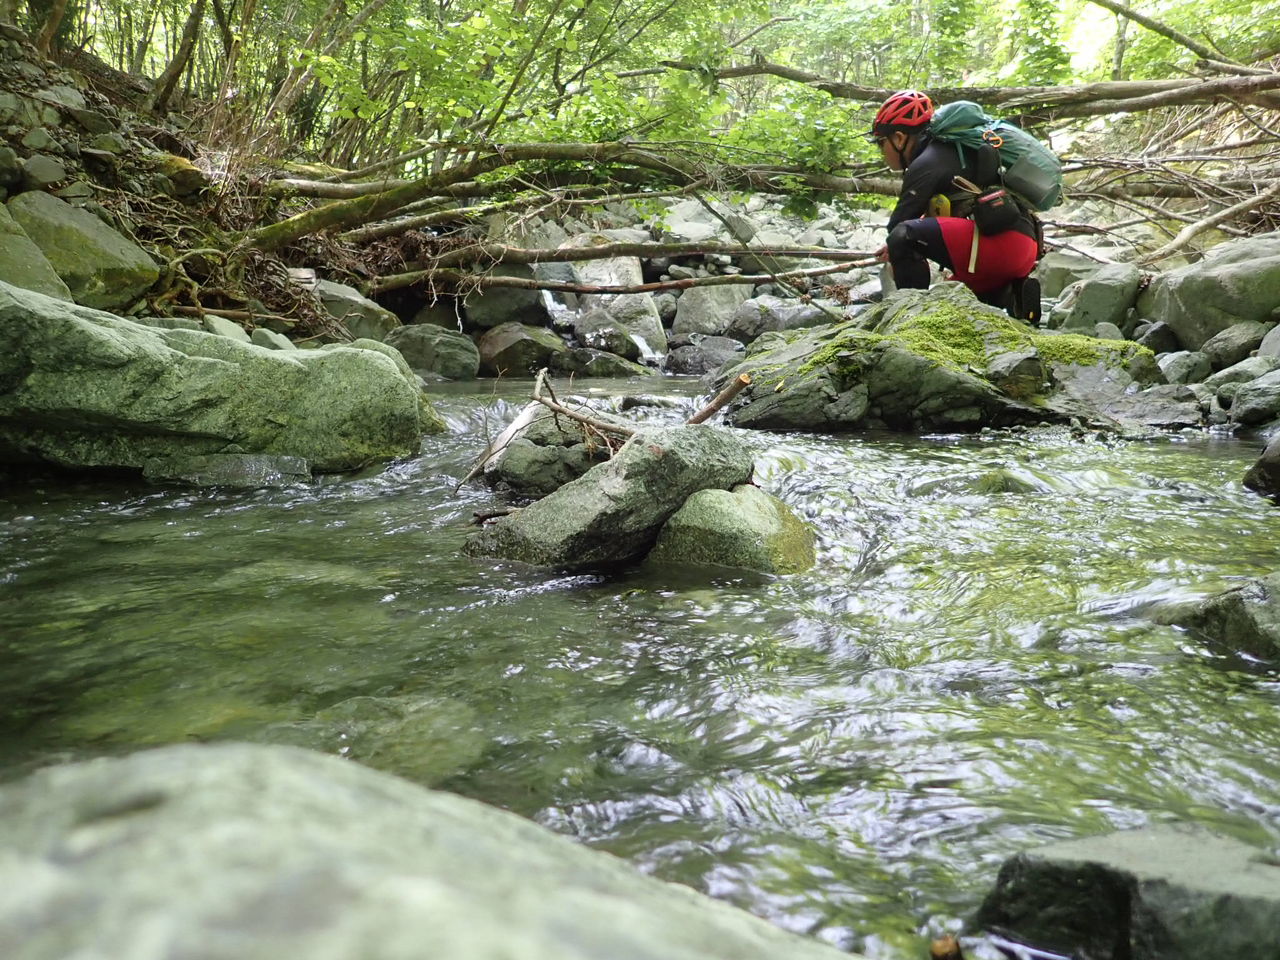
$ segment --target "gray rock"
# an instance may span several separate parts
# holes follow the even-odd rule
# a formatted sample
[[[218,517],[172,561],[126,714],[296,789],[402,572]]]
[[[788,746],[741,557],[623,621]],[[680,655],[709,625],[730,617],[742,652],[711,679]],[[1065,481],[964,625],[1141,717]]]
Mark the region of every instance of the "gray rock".
[[[1084,331],[1092,334],[1098,323],[1121,324],[1136,301],[1141,275],[1137,267],[1131,264],[1108,264],[1088,278],[1074,283],[1063,292],[1061,298],[1050,314],[1050,325],[1070,331]]]
[[[1040,279],[1043,297],[1056,298],[1070,285],[1091,276],[1100,270],[1103,265],[1096,260],[1076,253],[1055,250],[1047,253],[1038,264],[1034,274]]]
[[[518,377],[532,377],[541,367],[549,367],[553,355],[567,351],[567,347],[558,335],[544,328],[527,326],[516,323],[504,323],[487,331],[481,338],[477,345],[482,368],[495,376]]]
[[[800,573],[810,569],[815,561],[814,532],[783,502],[752,485],[742,485],[731,490],[709,489],[695,492],[664,525],[646,562],[658,564],[709,564],[747,569],[774,574]]]
[[[415,378],[411,382],[392,360],[365,349],[277,352],[202,332],[157,329],[0,283],[0,461],[42,460],[70,467],[143,467],[148,461],[193,455],[261,453],[305,458],[317,471],[351,470],[374,460],[409,455],[419,449],[424,402]]]
[[[109,227],[94,215],[45,193],[34,191],[21,194],[8,202],[8,211],[45,256],[69,289],[76,303],[89,307],[108,309],[123,307],[148,290],[158,278],[159,270],[145,251]]]
[[[225,486],[250,489],[255,488],[277,487],[311,480],[311,470],[306,460],[298,457],[236,454],[201,455],[149,461],[144,465],[143,476],[153,480],[178,480],[201,486]]]
[[[1179,351],[1158,357],[1157,362],[1167,381],[1174,384],[1183,384],[1200,383],[1212,373],[1212,367],[1208,357],[1199,351]]]
[[[28,152],[38,152],[61,153],[63,149],[44,127],[33,127],[21,138],[21,144]]]
[[[668,326],[674,321],[678,308],[678,298],[670,292],[664,292],[653,296],[654,305],[663,324]]]
[[[1095,327],[1091,335],[1097,339],[1122,340],[1127,339],[1121,329],[1113,323],[1107,322],[1099,322]]]
[[[66,179],[67,173],[65,165],[60,161],[44,154],[36,154],[31,156],[23,163],[22,172],[22,184],[25,190],[32,191],[38,191]]]
[[[552,355],[550,369],[552,374],[559,376],[567,376],[597,378],[606,378],[647,377],[660,375],[656,369],[644,366],[612,353],[583,347],[569,349]]]
[[[22,181],[23,166],[16,153],[10,146],[0,146],[0,187],[17,186]]]
[[[740,263],[743,269],[750,273],[762,273],[777,274],[796,269],[803,263],[803,258],[794,256],[763,255],[753,252],[740,256]],[[753,251],[764,249],[783,249],[797,246],[796,240],[791,235],[775,229],[763,229],[754,234],[748,244],[749,249]]]
[[[590,850],[513,814],[451,794],[436,792],[352,762],[290,746],[183,745],[46,769],[0,789],[0,852],[8,892],[0,909],[0,937],[7,960],[47,960],[54,957],[109,957],[113,960],[190,957],[206,960],[407,960],[411,958],[566,960],[823,960],[850,956],[676,884],[662,882],[607,854]],[[366,709],[348,723],[370,744],[396,718],[377,719]],[[426,745],[442,739],[428,719]],[[456,742],[469,736],[465,725],[453,733]],[[421,710],[402,722],[420,722]]]
[[[84,180],[74,180],[64,188],[54,191],[54,195],[61,199],[79,205],[90,199],[94,194],[92,186]]]
[[[326,280],[318,280],[315,293],[326,312],[345,326],[354,338],[384,341],[388,334],[402,325],[400,320],[394,313],[365,297],[352,287]]]
[[[723,334],[733,319],[737,310],[747,299],[752,289],[747,284],[710,287],[694,287],[686,290],[678,300],[676,316],[672,327],[673,333],[698,333],[715,336]]]
[[[617,321],[605,310],[597,307],[580,315],[574,320],[573,329],[574,336],[582,346],[596,350],[609,352],[631,361],[639,360],[642,354],[640,345],[626,327]]]
[[[5,206],[0,206],[0,280],[12,285],[64,300],[73,300],[70,291],[44,255],[9,214]]]
[[[453,380],[470,380],[476,378],[480,367],[480,354],[472,340],[457,331],[430,324],[415,324],[395,328],[386,338],[385,342],[399,350],[413,370],[435,374]]]
[[[1047,373],[1038,352],[1032,347],[1000,353],[992,357],[987,364],[987,379],[1006,395],[1017,397],[1027,397],[1043,392]]]
[[[1266,423],[1280,416],[1280,370],[1275,370],[1247,383],[1243,384],[1236,392],[1231,408],[1233,421],[1240,426],[1254,426]]]
[[[1234,325],[1216,334],[1203,344],[1200,351],[1208,357],[1214,370],[1221,370],[1231,366],[1249,357],[1252,352],[1258,349],[1266,334],[1272,329],[1273,325],[1248,321]]]
[[[237,323],[225,318],[207,314],[202,319],[203,329],[209,333],[247,343],[252,342],[251,336]]]
[[[1138,300],[1138,311],[1147,319],[1169,322],[1184,349],[1197,350],[1214,335],[1242,321],[1268,322],[1280,302],[1280,236],[1271,234],[1228,241],[1210,249],[1201,261],[1156,276]]]
[[[1280,910],[1280,870],[1262,850],[1188,826],[1161,825],[1046,846],[1012,858],[1001,867],[995,890],[986,897],[973,921],[977,927],[1007,931],[1030,943],[1055,952],[1091,960],[1247,960],[1280,955],[1280,930],[1273,921]]]
[[[1158,321],[1149,325],[1145,332],[1136,341],[1156,354],[1171,353],[1181,349],[1177,336],[1172,327],[1163,321]]]
[[[832,317],[818,306],[802,303],[797,300],[785,300],[775,296],[765,295],[747,300],[738,307],[724,334],[749,345],[765,332],[809,328],[834,322]]]
[[[1280,326],[1277,326],[1268,333],[1264,337],[1258,348],[1258,356],[1276,358],[1280,358]]]
[[[1264,357],[1258,356],[1248,358],[1215,373],[1203,381],[1205,387],[1216,391],[1229,384],[1240,384],[1249,382],[1280,368],[1280,358]]]
[[[642,345],[642,355],[662,355],[666,350],[666,334],[652,296],[647,293],[631,294],[587,294],[580,297],[582,311],[589,312],[598,308],[603,309],[617,322],[622,324]],[[618,257],[573,262],[574,277],[580,284],[598,286],[634,286],[643,282],[643,272],[639,259],[634,257]],[[596,232],[571,237],[562,247],[575,249],[606,245],[614,241],[610,238]]]
[[[92,110],[72,107],[68,111],[79,125],[90,134],[99,134],[115,132],[117,128],[115,122],[102,114]]]
[[[1280,435],[1276,435],[1268,444],[1258,461],[1247,471],[1243,479],[1243,485],[1260,493],[1280,498]],[[1276,640],[1280,644],[1280,636]]]
[[[468,295],[463,306],[468,328],[487,330],[509,322],[535,326],[545,326],[549,321],[541,291],[534,289],[511,288],[493,286],[482,288]],[[497,276],[505,276],[523,279],[534,279],[535,271],[527,265],[499,265],[488,271]]]
[[[708,488],[731,489],[750,480],[753,468],[750,452],[724,428],[699,425],[644,430],[633,436],[611,460],[593,469],[539,501],[492,524],[467,540],[466,551],[470,554],[573,569],[624,562],[645,555],[653,545],[662,526],[695,491]]]
[[[737,340],[726,337],[706,337],[696,336],[691,343],[671,350],[666,357],[665,368],[667,372],[679,375],[701,375],[717,371],[727,363],[741,360],[745,355],[743,344]]]
[[[285,350],[297,350],[296,345],[284,335],[263,327],[256,327],[250,334],[251,342],[268,349]]]
[[[107,154],[118,156],[129,152],[129,142],[119,132],[107,132],[95,136],[89,141],[88,148]]]

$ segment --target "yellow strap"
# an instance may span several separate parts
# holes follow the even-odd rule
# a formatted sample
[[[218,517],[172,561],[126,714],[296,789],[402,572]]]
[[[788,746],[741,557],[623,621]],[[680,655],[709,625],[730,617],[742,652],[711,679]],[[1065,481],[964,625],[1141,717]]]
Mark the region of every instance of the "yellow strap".
[[[975,222],[973,230],[970,256],[968,267],[968,273],[973,274],[976,270],[976,262],[978,257],[979,241],[979,232]]]

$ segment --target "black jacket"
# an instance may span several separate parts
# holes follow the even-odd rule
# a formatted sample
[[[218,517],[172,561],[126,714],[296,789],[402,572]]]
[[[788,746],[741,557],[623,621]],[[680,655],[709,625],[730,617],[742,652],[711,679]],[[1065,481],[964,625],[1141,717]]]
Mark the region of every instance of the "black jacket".
[[[972,195],[954,185],[953,178],[959,175],[981,187],[990,185],[978,181],[977,150],[964,149],[965,162],[961,161],[959,148],[956,144],[932,140],[927,131],[918,137],[906,168],[900,197],[887,225],[890,231],[900,222],[926,215],[930,198],[938,194],[948,195],[952,204],[952,216],[968,216],[972,206]]]

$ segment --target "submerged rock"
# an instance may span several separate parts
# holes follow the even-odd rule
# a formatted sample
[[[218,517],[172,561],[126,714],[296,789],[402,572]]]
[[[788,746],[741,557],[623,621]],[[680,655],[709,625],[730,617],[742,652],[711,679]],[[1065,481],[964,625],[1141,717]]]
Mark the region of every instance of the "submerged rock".
[[[1011,934],[1026,942],[1064,955],[1095,960],[1250,960],[1280,955],[1280,928],[1274,921],[1280,910],[1280,862],[1262,850],[1188,826],[1161,825],[1050,845],[1016,856],[1002,865],[995,889],[985,899],[973,921],[977,927]]]
[[[693,493],[706,488],[731,489],[750,480],[754,464],[749,452],[728,430],[699,425],[644,430],[632,437],[613,458],[533,504],[503,518],[469,538],[465,547],[467,554],[568,568],[578,568],[622,562],[642,557],[653,545],[662,526]]]
[[[72,467],[144,467],[149,461],[217,454],[269,454],[304,458],[317,471],[349,470],[374,460],[409,455],[419,449],[423,418],[430,409],[417,384],[390,358],[372,349],[339,348],[311,351],[275,351],[203,332],[157,329],[0,283],[0,462],[46,461]]]
[[[306,460],[296,457],[235,454],[181,457],[148,461],[142,472],[147,479],[179,480],[201,486],[227,486],[241,488],[277,487],[310,480],[311,472]]]
[[[101,956],[121,960],[196,956],[209,960],[278,960],[303,957],[330,960],[404,960],[421,957],[480,960],[498,957],[636,960],[816,960],[848,956],[676,884],[661,883],[608,854],[593,852],[516,816],[452,794],[436,792],[350,762],[291,747],[186,745],[49,768],[0,789],[0,862],[7,892],[0,906],[0,937],[6,960]]]
[[[1203,636],[1219,648],[1267,660],[1280,660],[1280,571],[1214,596],[1188,609],[1176,608],[1160,618],[1188,629]]]
[[[810,569],[815,562],[814,533],[785,503],[752,485],[742,485],[731,490],[709,489],[692,494],[662,528],[656,544],[646,560],[653,563],[713,564],[779,574],[797,573]]]

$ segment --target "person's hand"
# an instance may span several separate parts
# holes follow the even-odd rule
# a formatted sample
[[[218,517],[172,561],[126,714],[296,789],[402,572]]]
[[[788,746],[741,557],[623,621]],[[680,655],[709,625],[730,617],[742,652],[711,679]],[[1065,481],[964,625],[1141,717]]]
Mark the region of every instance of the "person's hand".
[[[876,262],[887,263],[889,259],[887,244],[881,246],[874,255]]]

